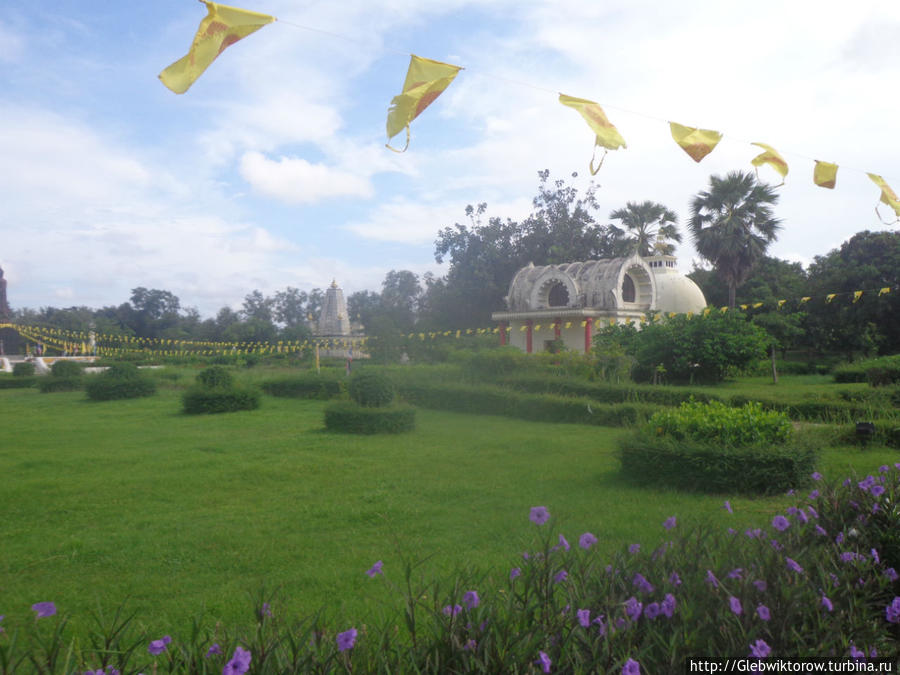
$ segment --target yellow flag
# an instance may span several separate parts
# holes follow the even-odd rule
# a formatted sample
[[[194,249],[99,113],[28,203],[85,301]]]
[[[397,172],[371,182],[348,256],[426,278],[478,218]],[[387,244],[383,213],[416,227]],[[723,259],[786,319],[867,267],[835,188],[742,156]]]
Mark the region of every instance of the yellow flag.
[[[838,169],[838,165],[822,161],[816,160],[815,163],[813,180],[816,185],[824,188],[833,189],[836,184],[836,177]]]
[[[857,290],[859,291],[854,291],[854,294],[853,303],[855,303],[860,299],[863,294],[863,290]]]
[[[893,222],[900,222],[900,199],[890,186],[884,180],[881,176],[872,173],[868,173],[869,178],[881,189],[880,201],[891,207],[897,216],[898,220]],[[894,223],[885,223],[889,225]],[[876,205],[876,213],[878,213]]]
[[[833,293],[831,294],[826,295],[826,303],[831,303],[831,302],[836,296],[837,295]]]
[[[789,169],[787,163],[783,158],[775,149],[768,145],[760,142],[751,143],[761,148],[765,151],[752,159],[751,163],[756,167],[768,164],[782,176],[782,186],[784,183],[784,179],[788,173]]]
[[[676,143],[695,161],[699,162],[714,149],[723,136],[717,131],[687,127],[674,122],[670,122],[670,128],[671,134]]]
[[[168,67],[160,73],[159,77],[164,85],[177,94],[185,93],[215,59],[229,46],[275,20],[275,17],[211,2],[205,2],[208,14],[201,22],[188,54]]]
[[[388,143],[385,147],[403,153],[408,147],[410,138],[409,124],[420,114],[447,88],[462,68],[456,66],[412,55],[402,92],[393,98],[389,109],[386,128],[389,141],[405,128],[407,137],[403,150],[396,150]]]
[[[756,309],[762,306],[764,304],[761,302],[755,302],[757,303],[753,303],[752,307],[755,309]]]
[[[811,296],[803,296],[805,297],[801,297],[799,305],[800,304],[801,305],[806,303],[807,302],[811,299]]]
[[[595,147],[600,146],[608,150],[614,150],[627,147],[626,142],[614,125],[609,121],[600,105],[592,101],[559,94],[559,102],[578,111],[595,133]],[[591,158],[590,171],[592,175],[596,175],[602,165],[603,157],[595,168],[594,167],[594,157]]]
[[[780,309],[782,308],[787,301],[786,299],[782,299],[777,302],[777,308]]]
[[[878,294],[880,296],[888,293],[892,290],[891,289],[890,287],[885,287],[881,288]]]

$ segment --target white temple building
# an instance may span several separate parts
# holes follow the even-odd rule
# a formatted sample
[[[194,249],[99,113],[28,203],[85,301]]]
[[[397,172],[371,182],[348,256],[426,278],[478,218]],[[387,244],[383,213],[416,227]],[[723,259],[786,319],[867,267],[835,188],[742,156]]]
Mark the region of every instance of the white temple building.
[[[546,350],[549,343],[559,338],[569,350],[590,351],[593,327],[631,322],[639,324],[647,312],[657,311],[663,314],[701,312],[707,305],[701,289],[691,280],[678,272],[675,257],[670,255],[656,255],[643,258],[635,255],[627,258],[604,259],[535,267],[532,263],[519,270],[513,278],[506,300],[507,311],[493,313],[492,318],[501,324],[501,343],[507,344],[506,332],[508,328],[508,343],[528,353]]]
[[[351,333],[350,322],[342,289],[338,287],[335,279],[326,291],[314,334],[318,337],[349,337]]]

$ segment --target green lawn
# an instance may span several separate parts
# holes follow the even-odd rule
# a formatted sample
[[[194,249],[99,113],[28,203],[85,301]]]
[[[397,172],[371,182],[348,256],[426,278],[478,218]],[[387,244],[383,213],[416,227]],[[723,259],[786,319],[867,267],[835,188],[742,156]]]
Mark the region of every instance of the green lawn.
[[[427,561],[421,569],[427,577],[443,577],[464,566],[505,575],[531,541],[535,528],[528,520],[529,507],[546,504],[573,545],[582,531],[593,531],[607,552],[637,542],[649,548],[661,541],[663,519],[677,514],[680,524],[709,520],[724,527],[762,523],[787,502],[786,498],[733,499],[734,517],[721,508],[724,497],[649,490],[621,483],[613,449],[621,429],[546,424],[419,410],[417,431],[396,437],[355,437],[324,432],[322,402],[266,398],[258,411],[208,416],[184,416],[180,411],[180,390],[170,385],[150,399],[90,404],[81,393],[40,394],[33,390],[0,390],[0,615],[27,616],[32,603],[50,599],[82,625],[91,609],[112,609],[127,597],[141,624],[159,633],[184,631],[200,610],[225,623],[249,620],[250,595],[262,587],[282,589],[279,612],[308,613],[326,605],[331,611],[366,620],[385,599],[385,590],[362,573],[380,558],[388,575],[399,580],[400,554]],[[896,451],[875,448],[864,451],[826,450],[822,468],[827,477],[842,478],[851,467],[867,473],[900,458]]]

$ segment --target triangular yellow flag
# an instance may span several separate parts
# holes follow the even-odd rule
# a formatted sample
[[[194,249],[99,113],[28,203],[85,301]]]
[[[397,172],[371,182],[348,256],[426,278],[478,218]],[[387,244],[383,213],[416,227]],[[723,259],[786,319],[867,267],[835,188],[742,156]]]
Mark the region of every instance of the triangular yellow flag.
[[[671,134],[676,143],[695,161],[699,162],[714,149],[723,136],[720,132],[684,126],[674,122],[670,122],[670,128]]]
[[[853,301],[851,302],[855,303],[861,298],[863,294],[863,290],[857,290],[859,291],[854,291],[853,297]]]
[[[822,161],[816,160],[815,163],[813,180],[816,185],[828,189],[833,189],[836,184],[836,177],[838,169],[838,165]]]
[[[826,303],[831,303],[831,301],[837,296],[835,295],[837,294],[834,293],[826,295]]]
[[[595,146],[601,146],[608,150],[614,150],[627,147],[626,142],[613,124],[609,121],[600,105],[593,101],[572,97],[560,93],[559,102],[578,111],[595,133]],[[591,158],[590,171],[592,175],[596,175],[602,165],[603,157],[595,168],[594,167],[594,157]]]
[[[890,287],[885,287],[881,288],[878,294],[880,296],[888,293],[892,290],[891,289]]]
[[[784,183],[784,179],[788,173],[789,169],[787,163],[779,153],[772,147],[766,144],[759,142],[755,142],[751,144],[761,148],[765,151],[752,159],[751,163],[756,167],[768,164],[782,176],[782,186]]]
[[[386,144],[389,149],[402,153],[408,148],[410,137],[409,124],[420,114],[447,88],[462,68],[456,66],[412,55],[402,92],[392,99],[388,114],[386,128],[389,141],[405,128],[407,137],[403,150],[397,150]]]
[[[208,14],[201,22],[188,54],[168,67],[160,73],[159,77],[163,84],[177,94],[183,94],[194,83],[207,68],[226,48],[264,26],[275,21],[275,17],[211,2],[205,2]]]
[[[892,224],[900,222],[900,199],[897,195],[881,176],[872,173],[868,173],[869,178],[881,189],[880,201],[891,207],[897,216],[897,220],[893,221],[892,223],[888,223],[882,219],[885,224]],[[876,204],[876,213],[881,217]]]

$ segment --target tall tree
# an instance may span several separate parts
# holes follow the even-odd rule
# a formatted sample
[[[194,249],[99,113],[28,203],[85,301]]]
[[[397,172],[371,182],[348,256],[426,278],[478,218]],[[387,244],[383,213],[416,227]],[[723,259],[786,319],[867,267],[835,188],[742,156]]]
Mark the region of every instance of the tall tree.
[[[386,274],[382,285],[381,300],[382,311],[389,315],[403,332],[410,331],[415,323],[419,300],[422,290],[417,275],[407,270],[392,270]]]
[[[628,201],[625,207],[612,211],[609,217],[614,220],[618,220],[623,228],[622,233],[628,236],[627,242],[633,252],[643,257],[655,254],[671,255],[675,249],[673,242],[681,243],[682,239],[676,224],[677,214],[663,205],[652,201],[634,202]]]
[[[774,217],[771,207],[778,202],[778,196],[769,185],[758,182],[753,174],[737,171],[728,173],[725,177],[711,176],[709,190],[702,191],[692,200],[690,227],[695,247],[699,255],[711,263],[728,287],[728,306],[734,308],[736,288],[745,281],[756,264],[765,254],[769,244],[775,240],[777,231],[781,228],[780,221]]]

